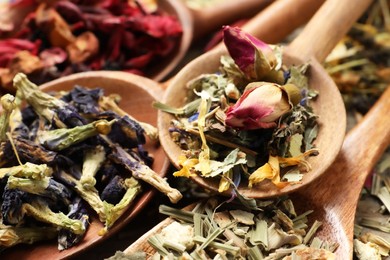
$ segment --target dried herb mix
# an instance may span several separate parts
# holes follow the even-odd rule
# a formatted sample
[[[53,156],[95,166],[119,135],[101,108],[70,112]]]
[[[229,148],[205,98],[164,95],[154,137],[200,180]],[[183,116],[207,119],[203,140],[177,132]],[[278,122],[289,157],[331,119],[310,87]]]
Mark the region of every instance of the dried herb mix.
[[[160,60],[173,52],[180,42],[182,32],[182,28],[177,18],[165,13],[160,9],[155,1],[144,1],[140,0],[128,1],[117,0],[85,1],[81,0],[63,1],[34,1],[20,0],[12,4],[12,8],[16,10],[28,6],[32,11],[26,15],[18,31],[8,36],[6,28],[0,28],[0,36],[7,35],[0,40],[0,88],[9,92],[14,92],[12,85],[12,78],[19,72],[25,73],[35,82],[40,84],[62,76],[78,72],[94,70],[120,70],[143,75],[148,74],[151,68]],[[17,25],[13,25],[9,28],[17,28]]]
[[[172,139],[182,148],[184,154],[178,159],[181,169],[173,175],[188,177],[198,174],[205,178],[216,177],[220,178],[219,192],[230,189],[232,182],[237,185],[246,178],[249,186],[260,185],[264,181],[271,181],[280,188],[290,184],[299,183],[303,173],[311,168],[306,160],[307,156],[316,155],[318,151],[313,144],[318,132],[317,116],[313,112],[309,102],[318,94],[309,89],[306,75],[307,65],[287,68],[282,63],[280,47],[272,47],[243,32],[239,28],[226,26],[224,30],[224,40],[230,55],[221,57],[220,70],[213,74],[202,75],[187,83],[188,94],[186,106],[179,108],[173,108],[158,102],[154,106],[177,117],[172,122],[170,130]]]
[[[149,238],[148,242],[156,251],[153,259],[161,259],[161,256],[171,259],[208,259],[292,259],[298,257],[305,259],[327,259],[335,259],[333,252],[338,246],[324,241],[315,236],[316,231],[322,224],[317,221],[309,225],[307,217],[311,212],[305,212],[299,215],[295,211],[292,202],[287,198],[282,198],[266,201],[257,201],[257,210],[251,210],[235,202],[223,203],[216,198],[212,198],[196,204],[193,210],[189,211],[175,209],[164,205],[160,205],[160,213],[165,214],[173,218],[173,222],[164,228],[157,234]]]
[[[0,117],[0,179],[1,207],[0,248],[5,248],[21,243],[33,243],[40,240],[51,239],[57,237],[59,250],[64,250],[80,242],[88,228],[91,208],[105,226],[99,233],[103,236],[127,209],[142,190],[143,182],[148,183],[167,195],[173,204],[182,198],[180,192],[170,187],[168,183],[150,168],[154,160],[143,147],[146,141],[145,134],[152,138],[157,138],[157,130],[150,125],[139,122],[122,111],[116,103],[111,100],[116,96],[105,96],[102,89],[87,89],[77,85],[71,92],[52,95],[43,92],[23,74],[16,74],[14,81],[17,92],[15,97],[7,93],[0,99],[3,111]],[[28,106],[21,108],[21,101],[26,101]]]

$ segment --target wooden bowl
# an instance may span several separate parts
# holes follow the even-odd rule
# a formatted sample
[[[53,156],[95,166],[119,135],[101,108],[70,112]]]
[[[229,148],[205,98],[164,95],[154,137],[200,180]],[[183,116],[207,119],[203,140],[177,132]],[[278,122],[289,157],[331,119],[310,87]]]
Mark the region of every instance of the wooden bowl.
[[[319,96],[312,104],[314,111],[319,117],[318,121],[320,129],[315,144],[319,151],[319,155],[307,159],[312,167],[311,171],[305,173],[303,178],[300,184],[293,185],[289,185],[282,189],[278,188],[270,182],[266,181],[250,189],[246,181],[242,181],[239,187],[240,192],[248,197],[261,198],[272,197],[291,192],[303,187],[317,178],[329,167],[334,160],[341,147],[345,133],[346,125],[346,114],[342,99],[338,89],[319,63],[313,60],[311,64],[309,76],[309,83],[311,87],[319,92]],[[190,63],[176,75],[176,76],[170,83],[165,93],[163,102],[173,107],[180,107],[184,105],[184,101],[187,93],[186,88],[186,83],[192,79],[204,73],[213,73],[218,71],[220,56],[228,54],[226,49],[219,49],[201,56]],[[180,168],[178,161],[179,156],[182,152],[179,146],[171,139],[169,130],[171,121],[174,117],[170,114],[158,111],[158,125],[160,136],[160,141],[169,158],[176,168]],[[218,191],[219,179],[215,178],[204,178],[197,176],[191,178],[197,183],[205,188],[216,192]],[[284,64],[289,65],[294,65],[304,64],[300,60],[285,53],[284,60]],[[232,190],[222,193],[225,195],[230,195]]]
[[[171,53],[167,56],[163,57],[153,64],[149,64],[146,68],[143,69],[144,75],[149,78],[159,81],[166,77],[171,72],[176,68],[187,52],[192,42],[193,36],[193,24],[192,15],[189,9],[179,0],[160,0],[158,2],[159,10],[163,13],[176,17],[182,26],[182,33],[180,41]],[[11,37],[14,33],[19,31],[22,23],[23,19],[29,13],[35,10],[37,6],[37,3],[25,6],[10,7],[7,2],[0,5],[0,16],[1,14],[0,23],[6,23],[11,18],[15,23],[15,28],[11,32],[4,35],[0,35],[0,39],[6,39]]]
[[[153,66],[147,66],[149,67],[145,72],[145,76],[152,79],[156,81],[160,81],[167,77],[178,65],[182,60],[186,54],[192,42],[193,36],[193,22],[192,17],[190,12],[183,3],[179,0],[162,0],[158,1],[159,7],[162,11],[166,13],[177,17],[180,22],[183,31],[180,42],[173,52],[172,52],[167,56],[160,60],[157,64],[153,64]]]
[[[52,81],[41,86],[46,91],[52,91],[69,90],[73,88],[75,84],[92,88],[99,87],[104,89],[105,94],[115,93],[120,95],[122,99],[119,106],[137,119],[151,124],[156,126],[157,118],[157,111],[151,105],[153,101],[158,100],[162,97],[162,90],[154,81],[138,76],[123,72],[95,71],[75,74]],[[83,240],[75,246],[63,251],[57,250],[57,241],[53,240],[40,242],[32,245],[20,245],[7,249],[0,254],[0,259],[62,259],[74,256],[92,246],[102,241],[119,230],[130,222],[152,198],[155,191],[147,185],[143,185],[143,191],[137,197],[130,207],[112,227],[105,236],[99,236],[98,232],[103,228],[103,224],[98,220],[96,214],[91,214],[90,225]],[[147,143],[145,147],[147,151],[155,158],[152,169],[161,176],[165,176],[169,165],[169,161],[166,156],[161,146],[152,145]]]

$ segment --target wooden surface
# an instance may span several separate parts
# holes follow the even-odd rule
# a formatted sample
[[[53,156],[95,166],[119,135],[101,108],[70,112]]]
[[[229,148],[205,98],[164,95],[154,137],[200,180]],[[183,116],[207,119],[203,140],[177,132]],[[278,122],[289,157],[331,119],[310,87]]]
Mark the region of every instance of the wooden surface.
[[[162,95],[162,91],[156,83],[151,80],[127,73],[123,72],[98,72],[89,72],[76,74],[53,81],[42,86],[45,91],[71,90],[76,84],[86,87],[99,87],[103,88],[106,94],[114,93],[118,94],[123,98],[119,106],[137,119],[151,124],[156,126],[157,114],[156,110],[152,108],[151,104],[154,100],[158,100]],[[11,248],[1,253],[1,259],[61,259],[70,257],[80,253],[93,245],[102,241],[125,226],[131,220],[149,203],[153,196],[155,191],[145,184],[142,184],[143,192],[137,196],[135,201],[123,215],[114,225],[105,236],[99,236],[98,232],[103,228],[103,224],[98,220],[95,214],[91,214],[91,221],[85,237],[79,244],[69,249],[60,252],[57,248],[57,241],[51,241],[39,243],[30,246],[22,245]],[[144,148],[155,158],[152,169],[161,176],[165,176],[169,165],[169,162],[161,146],[152,145],[150,141]]]

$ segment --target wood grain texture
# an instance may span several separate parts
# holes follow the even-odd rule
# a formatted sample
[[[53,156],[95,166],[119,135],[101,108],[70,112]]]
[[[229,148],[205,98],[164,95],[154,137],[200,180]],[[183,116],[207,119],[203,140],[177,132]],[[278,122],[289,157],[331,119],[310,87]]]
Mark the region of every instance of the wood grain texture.
[[[212,6],[208,8],[196,9],[190,9],[194,22],[194,39],[199,39],[209,33],[213,31],[221,29],[222,25],[227,25],[240,19],[245,19],[249,18],[263,10],[267,6],[274,2],[280,2],[275,0],[242,0],[238,1],[226,1]]]
[[[324,223],[319,235],[324,239],[339,243],[339,247],[337,251],[338,259],[352,259],[353,246],[352,242],[353,236],[355,213],[361,190],[365,180],[383,153],[390,144],[390,130],[388,122],[390,121],[390,87],[389,87],[356,127],[349,132],[344,142],[341,150],[335,161],[331,166],[321,177],[311,184],[297,193],[293,194],[294,202],[300,210],[314,209],[312,219],[318,219]]]
[[[157,251],[148,243],[148,239],[152,236],[160,233],[162,229],[163,229],[174,221],[174,219],[170,217],[168,217],[155,226],[150,230],[143,235],[132,244],[124,250],[124,253],[129,255],[138,252],[145,252],[147,256],[147,260],[148,259],[153,256],[153,254]],[[196,205],[196,203],[189,205],[182,209],[184,210],[191,211]]]
[[[371,0],[327,0],[313,17],[300,34],[287,48],[286,51],[299,57],[303,60],[306,61],[314,57],[320,62],[322,62],[334,47],[348,31],[373,1]]]
[[[325,0],[278,0],[270,5],[261,12],[246,23],[242,28],[245,31],[265,42],[274,44],[279,43],[288,35],[301,26],[308,22],[313,15],[318,10]]]

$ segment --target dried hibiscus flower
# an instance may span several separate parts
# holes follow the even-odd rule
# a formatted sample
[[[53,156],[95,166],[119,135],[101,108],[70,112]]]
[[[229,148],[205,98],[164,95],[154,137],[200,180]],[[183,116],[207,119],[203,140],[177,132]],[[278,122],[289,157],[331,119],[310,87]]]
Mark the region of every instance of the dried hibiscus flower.
[[[16,72],[9,66],[15,63],[16,56],[19,51],[29,51],[34,57],[34,79],[39,84],[61,76],[83,71],[96,70],[120,70],[148,76],[154,64],[158,64],[161,59],[171,54],[180,43],[182,28],[177,18],[166,13],[158,7],[156,1],[87,0],[55,1],[19,0],[18,5],[28,6],[32,11],[24,15],[18,31],[12,35],[0,40],[0,75],[1,79],[0,88],[9,92],[15,91],[10,82]],[[0,27],[0,37],[3,30],[9,29]],[[40,66],[36,65],[35,59],[39,60]],[[28,70],[23,70],[24,73],[29,74]]]

